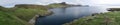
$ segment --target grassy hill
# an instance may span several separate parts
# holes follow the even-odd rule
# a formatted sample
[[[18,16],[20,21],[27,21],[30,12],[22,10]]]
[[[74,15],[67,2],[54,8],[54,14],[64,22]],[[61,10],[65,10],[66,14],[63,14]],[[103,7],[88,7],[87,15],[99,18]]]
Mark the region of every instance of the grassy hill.
[[[85,17],[81,18],[69,23],[63,24],[66,25],[120,25],[120,11],[115,11],[117,12],[110,12],[102,14],[97,14],[99,15]]]
[[[61,7],[66,7],[66,5],[58,4],[59,3],[55,3],[53,4],[49,4],[48,7],[56,8]]]
[[[66,7],[70,4],[65,3],[67,2],[63,2],[61,3],[54,3],[47,5],[48,7],[55,8]]]
[[[18,7],[9,8],[5,8],[1,6],[0,7],[0,25],[31,25],[33,24],[29,24],[28,21],[33,18],[36,14],[38,14],[42,16],[44,16],[50,13],[49,11],[48,13],[47,7],[44,6],[40,7],[42,6],[33,5],[33,7],[28,5],[23,6],[19,5],[19,7],[17,6]]]
[[[22,20],[15,16],[10,14],[11,13],[7,13],[0,11],[0,25],[31,25],[25,21]]]

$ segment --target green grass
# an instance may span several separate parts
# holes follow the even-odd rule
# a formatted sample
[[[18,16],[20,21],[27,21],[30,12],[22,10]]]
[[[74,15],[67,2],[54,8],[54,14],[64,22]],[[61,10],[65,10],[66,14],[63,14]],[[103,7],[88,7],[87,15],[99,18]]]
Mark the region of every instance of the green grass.
[[[116,11],[118,12],[110,12],[102,14],[97,14],[99,15],[85,17],[81,18],[69,23],[63,24],[66,25],[120,25],[120,11]]]
[[[31,25],[26,22],[21,20],[15,16],[4,12],[0,11],[0,25]]]
[[[43,14],[47,13],[47,10],[39,9],[26,9],[21,8],[17,9],[14,13],[13,11],[13,14],[23,20],[28,21],[37,14],[43,15]]]
[[[33,24],[29,24],[28,21],[33,18],[36,14],[40,14],[38,15],[45,16],[43,15],[49,14],[49,13],[47,9],[48,8],[41,7],[39,8],[35,7],[37,8],[5,8],[0,6],[0,25],[31,25]]]

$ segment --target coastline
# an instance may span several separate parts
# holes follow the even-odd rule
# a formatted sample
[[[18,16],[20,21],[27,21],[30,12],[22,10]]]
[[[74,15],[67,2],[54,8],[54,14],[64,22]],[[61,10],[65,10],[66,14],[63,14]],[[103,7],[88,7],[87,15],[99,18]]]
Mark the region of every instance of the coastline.
[[[120,13],[120,11],[116,11],[114,12],[110,12],[99,14],[97,14],[93,16],[88,16],[77,19],[72,21],[73,22],[62,24],[65,25],[107,25],[105,24],[110,25],[119,25],[119,22],[116,21],[120,21],[119,19],[120,17],[118,13]],[[114,20],[117,19],[119,20]],[[110,22],[111,22],[111,23],[110,24]]]

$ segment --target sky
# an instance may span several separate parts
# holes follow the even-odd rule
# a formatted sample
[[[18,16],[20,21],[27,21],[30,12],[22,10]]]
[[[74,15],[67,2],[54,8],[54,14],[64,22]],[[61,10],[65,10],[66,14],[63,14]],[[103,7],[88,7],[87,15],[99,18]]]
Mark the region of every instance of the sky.
[[[51,3],[55,3],[66,2],[70,4],[76,4],[89,5],[119,5],[120,4],[120,0],[0,0],[0,6],[4,6],[9,7],[14,6],[16,4],[33,4],[46,5]]]

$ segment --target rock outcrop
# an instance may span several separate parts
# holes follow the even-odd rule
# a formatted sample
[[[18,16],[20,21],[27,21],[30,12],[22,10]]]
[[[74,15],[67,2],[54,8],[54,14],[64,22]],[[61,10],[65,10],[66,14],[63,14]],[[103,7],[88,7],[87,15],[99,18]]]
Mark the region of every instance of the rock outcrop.
[[[109,11],[120,11],[120,8],[108,8],[110,9],[106,9]]]

